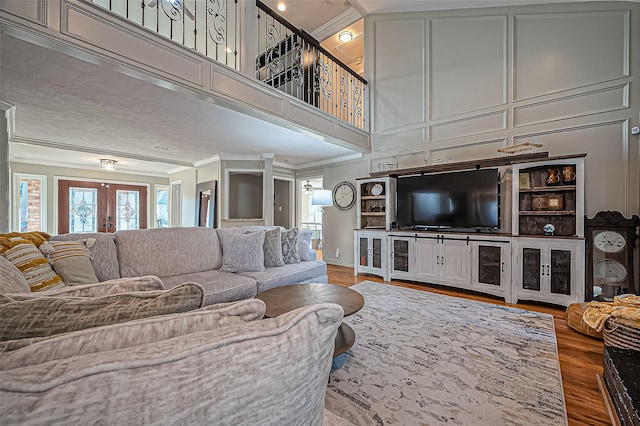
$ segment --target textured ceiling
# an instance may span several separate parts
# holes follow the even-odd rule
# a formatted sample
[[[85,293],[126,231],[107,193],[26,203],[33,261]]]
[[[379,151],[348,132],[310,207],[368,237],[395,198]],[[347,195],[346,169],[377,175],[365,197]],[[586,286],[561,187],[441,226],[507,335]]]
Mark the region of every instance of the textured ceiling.
[[[16,106],[15,121],[15,140],[81,151],[98,152],[102,150],[115,156],[155,160],[176,165],[190,164],[217,155],[259,155],[263,153],[275,153],[275,161],[297,165],[352,154],[352,151],[294,131],[286,129],[196,98],[188,94],[167,89],[3,34],[0,46],[0,86],[1,100]],[[21,147],[16,145],[15,152],[20,155]]]

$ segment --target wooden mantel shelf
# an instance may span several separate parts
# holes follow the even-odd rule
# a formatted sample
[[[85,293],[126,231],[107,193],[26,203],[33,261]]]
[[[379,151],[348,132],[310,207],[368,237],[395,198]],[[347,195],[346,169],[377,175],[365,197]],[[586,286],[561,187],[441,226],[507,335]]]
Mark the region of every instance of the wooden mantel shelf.
[[[437,164],[437,165],[426,166],[371,173],[371,177],[383,177],[387,176],[396,177],[406,175],[462,170],[502,166],[511,165],[517,163],[546,159],[550,156],[548,152],[541,152],[539,153],[525,154],[474,160],[459,162]]]

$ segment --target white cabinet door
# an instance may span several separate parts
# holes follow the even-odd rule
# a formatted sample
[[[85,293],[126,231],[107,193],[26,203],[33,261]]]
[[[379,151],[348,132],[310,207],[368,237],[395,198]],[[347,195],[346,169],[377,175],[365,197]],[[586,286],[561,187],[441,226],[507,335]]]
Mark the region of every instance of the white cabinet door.
[[[392,237],[390,241],[391,257],[391,261],[389,274],[391,279],[395,278],[400,279],[413,279],[415,251],[414,239],[403,237]]]
[[[507,303],[511,303],[511,247],[509,237],[503,240],[487,241],[476,241],[472,242],[471,271],[472,269],[471,289],[485,293],[503,297]]]
[[[440,277],[440,270],[441,266],[440,261],[440,244],[438,239],[424,238],[419,238],[415,243],[415,253],[414,260],[415,268],[413,268],[415,277],[429,281],[430,280],[438,280]]]
[[[548,239],[514,238],[514,252],[516,256],[516,265],[513,276],[513,296],[514,302],[518,300],[529,300],[540,301],[565,306],[571,303],[584,301],[584,239]]]
[[[440,256],[441,278],[448,283],[452,283],[459,287],[468,287],[471,279],[471,272],[470,261],[471,247],[469,241],[448,240],[440,241]]]
[[[356,275],[359,273],[369,273],[383,277],[386,281],[387,277],[387,236],[385,231],[355,231],[354,248],[354,271]]]

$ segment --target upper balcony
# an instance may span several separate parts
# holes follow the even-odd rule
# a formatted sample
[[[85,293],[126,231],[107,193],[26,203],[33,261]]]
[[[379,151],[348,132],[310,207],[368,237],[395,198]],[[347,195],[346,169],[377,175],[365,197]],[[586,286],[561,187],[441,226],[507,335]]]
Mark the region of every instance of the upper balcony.
[[[3,2],[0,18],[2,33],[97,64],[103,63],[105,58],[118,64],[117,71],[150,81],[159,86],[193,93],[200,99],[206,98],[216,104],[313,137],[358,153],[370,152],[367,82],[319,45],[308,33],[297,29],[257,0],[25,0]]]

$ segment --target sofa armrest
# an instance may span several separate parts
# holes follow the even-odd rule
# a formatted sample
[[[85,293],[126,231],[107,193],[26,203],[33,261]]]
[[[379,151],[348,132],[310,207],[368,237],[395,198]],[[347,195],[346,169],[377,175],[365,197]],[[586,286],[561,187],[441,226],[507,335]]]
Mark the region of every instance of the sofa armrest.
[[[169,290],[142,291],[107,295],[99,297],[62,297],[55,295],[30,295],[26,294],[0,295],[0,341],[35,338],[48,336],[155,316],[189,311],[202,307],[204,289],[196,283],[186,283]]]
[[[65,287],[46,292],[41,293],[42,295],[60,297],[97,297],[128,292],[163,290],[164,288],[162,281],[158,277],[149,275],[149,276],[126,278],[120,278],[102,282],[100,283]]]

